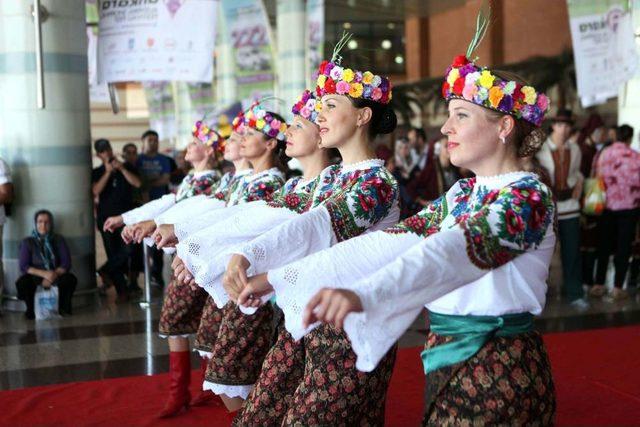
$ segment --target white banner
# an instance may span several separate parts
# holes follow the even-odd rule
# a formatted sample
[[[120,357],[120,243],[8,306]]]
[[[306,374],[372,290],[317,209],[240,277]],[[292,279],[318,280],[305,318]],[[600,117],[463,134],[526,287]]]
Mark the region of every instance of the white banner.
[[[217,5],[216,0],[99,0],[98,82],[154,81],[170,81],[211,82],[213,78],[213,53],[215,42],[215,29]]]
[[[638,63],[631,14],[626,0],[608,0],[595,2],[591,1],[568,0],[568,4],[573,45],[578,92],[583,108],[604,103],[608,99],[617,96],[619,87],[633,77]]]

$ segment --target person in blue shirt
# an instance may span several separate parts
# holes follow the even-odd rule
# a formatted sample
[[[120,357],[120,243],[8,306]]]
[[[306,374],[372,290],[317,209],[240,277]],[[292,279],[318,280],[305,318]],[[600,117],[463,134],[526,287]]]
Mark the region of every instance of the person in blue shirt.
[[[136,165],[143,179],[143,186],[148,195],[148,200],[156,200],[169,192],[168,186],[173,163],[171,158],[158,152],[159,146],[159,140],[158,133],[153,130],[148,130],[141,136],[145,152],[138,157]]]
[[[138,156],[136,166],[140,173],[143,183],[143,199],[145,202],[157,199],[169,193],[170,174],[176,167],[175,161],[171,158],[165,155],[159,153],[159,136],[157,132],[151,129],[144,132],[141,138],[143,145],[144,153]],[[163,262],[163,252],[154,247],[151,251],[153,262],[151,271],[152,279],[161,287],[165,284],[162,276]]]

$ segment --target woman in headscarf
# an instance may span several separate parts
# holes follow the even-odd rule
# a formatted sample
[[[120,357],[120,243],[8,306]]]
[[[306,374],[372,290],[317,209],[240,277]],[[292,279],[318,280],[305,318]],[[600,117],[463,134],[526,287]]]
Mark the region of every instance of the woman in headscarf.
[[[71,264],[71,258],[69,250],[64,238],[53,232],[53,214],[47,210],[39,210],[34,217],[35,227],[31,235],[23,240],[20,247],[19,260],[20,271],[24,274],[15,282],[19,299],[25,301],[27,308],[25,315],[28,319],[35,319],[34,298],[37,287],[41,285],[46,289],[57,285],[59,292],[59,314],[64,315],[71,315],[72,311],[71,300],[77,284],[77,278],[70,272]]]

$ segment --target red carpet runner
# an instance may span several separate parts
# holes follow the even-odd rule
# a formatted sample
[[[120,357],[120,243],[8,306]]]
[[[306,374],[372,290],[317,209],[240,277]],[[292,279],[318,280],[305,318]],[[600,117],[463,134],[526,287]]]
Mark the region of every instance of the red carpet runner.
[[[558,401],[557,424],[562,425],[637,425],[640,421],[640,326],[567,333],[550,334],[545,337],[554,371]],[[229,417],[222,408],[194,408],[181,416],[170,420],[158,420],[153,417],[164,404],[167,386],[167,374],[147,377],[133,377],[31,388],[0,393],[0,426],[224,426],[229,425]],[[418,355],[420,349],[402,349],[399,354],[387,403],[387,426],[415,426],[420,424],[422,409],[422,393],[424,380]],[[195,384],[196,374],[194,370],[194,392],[199,384]]]

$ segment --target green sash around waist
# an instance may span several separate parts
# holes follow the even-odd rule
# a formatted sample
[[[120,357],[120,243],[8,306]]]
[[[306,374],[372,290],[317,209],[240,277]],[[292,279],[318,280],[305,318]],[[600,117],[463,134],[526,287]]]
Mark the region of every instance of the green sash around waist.
[[[440,368],[448,366],[467,360],[472,357],[494,336],[510,336],[533,331],[533,315],[529,313],[510,314],[499,316],[448,315],[429,312],[430,324],[431,331],[437,335],[454,337],[453,341],[424,350],[421,355],[425,372],[427,374]]]

